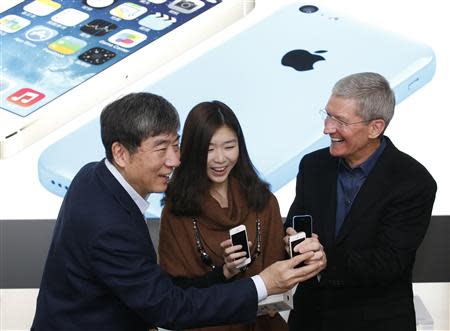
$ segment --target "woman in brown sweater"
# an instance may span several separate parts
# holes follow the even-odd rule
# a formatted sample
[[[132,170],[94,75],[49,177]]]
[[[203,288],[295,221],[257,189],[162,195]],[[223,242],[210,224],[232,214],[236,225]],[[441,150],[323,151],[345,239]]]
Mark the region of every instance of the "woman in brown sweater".
[[[269,189],[269,185],[259,178],[249,157],[241,127],[235,115],[228,106],[218,101],[200,103],[194,107],[189,114],[184,125],[181,147],[181,164],[175,171],[166,193],[165,206],[162,212],[159,245],[160,266],[184,286],[193,285],[183,279],[203,276],[203,282],[193,286],[210,286],[220,281],[229,281],[239,277],[250,277],[257,274],[272,263],[285,258],[283,237],[284,233],[282,221],[277,200]],[[234,270],[233,274],[239,273],[229,280],[225,276],[230,274],[228,266],[222,269],[224,262],[224,243],[229,237],[229,229],[242,224],[246,225],[248,238],[252,242],[251,249],[252,262],[240,271]],[[280,315],[273,316],[260,315],[254,325],[232,325],[204,328],[197,330],[259,330],[287,330],[287,325]]]

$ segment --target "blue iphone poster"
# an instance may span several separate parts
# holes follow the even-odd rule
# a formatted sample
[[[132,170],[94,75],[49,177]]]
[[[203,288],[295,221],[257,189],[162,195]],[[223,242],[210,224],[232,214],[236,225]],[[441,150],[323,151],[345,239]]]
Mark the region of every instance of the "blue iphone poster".
[[[448,126],[450,122],[450,113],[447,108],[448,90],[450,83],[450,46],[448,40],[450,4],[444,1],[432,0],[426,2],[422,1],[397,2],[385,0],[369,1],[341,0],[336,2],[324,0],[317,2],[334,11],[340,12],[347,17],[353,17],[363,22],[418,41],[431,47],[436,57],[436,71],[431,81],[401,102],[396,108],[396,113],[386,133],[398,148],[411,155],[423,164],[430,172],[439,185],[432,215],[450,215],[450,176],[448,172]],[[39,181],[37,163],[42,153],[49,147],[96,118],[104,105],[118,97],[117,93],[91,109],[83,115],[62,126],[57,130],[9,158],[0,160],[0,220],[48,220],[56,219],[63,198],[46,189]],[[448,284],[442,284],[445,288],[438,294],[433,286],[428,296],[421,297],[434,319],[434,328],[438,330],[449,329],[448,302]],[[250,19],[255,12],[193,50],[184,53],[168,70],[175,70],[183,64],[219,45],[246,26],[245,20]],[[291,179],[278,187],[275,193],[280,205],[282,216],[286,215],[295,194],[295,174],[292,174]],[[267,16],[290,1],[257,0],[257,9]],[[121,93],[131,92],[149,85],[157,75],[152,75],[148,80],[124,89]],[[315,66],[320,66],[330,59],[330,53],[316,52],[324,49],[313,49],[311,53],[326,60],[315,62]],[[1,0],[0,8],[6,4],[20,3],[22,0]],[[63,39],[62,43],[70,45],[69,49],[80,46]],[[0,94],[10,87],[3,82],[0,86]],[[301,31],[301,33],[314,37],[314,31]],[[392,57],[395,57],[396,48],[392,48]],[[287,30],[286,35],[298,32]],[[328,88],[321,91],[325,94],[329,93]],[[4,48],[0,45],[0,53],[4,53]],[[3,321],[8,324],[7,313]],[[30,324],[25,324],[23,329],[29,328]],[[235,49],[236,55],[239,56],[239,49]],[[18,25],[28,23],[22,20]],[[420,291],[423,287],[418,287],[414,290]],[[284,125],[281,117],[279,125]],[[0,238],[4,234],[0,228]],[[277,148],[277,146],[269,146],[266,148]],[[319,127],[317,134],[322,135]],[[0,20],[5,15],[0,13]],[[265,40],[268,44],[272,40]],[[28,320],[23,323],[32,323]]]

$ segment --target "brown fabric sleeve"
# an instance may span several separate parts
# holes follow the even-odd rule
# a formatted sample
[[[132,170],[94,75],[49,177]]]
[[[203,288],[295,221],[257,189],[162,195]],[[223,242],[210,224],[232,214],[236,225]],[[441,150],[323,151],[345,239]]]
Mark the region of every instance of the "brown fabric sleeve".
[[[162,269],[172,276],[177,277],[192,277],[197,276],[190,273],[191,268],[188,266],[194,262],[191,256],[186,256],[186,249],[183,249],[183,244],[190,239],[187,232],[186,220],[175,216],[169,212],[167,206],[163,210],[161,216],[161,220],[158,251],[159,255],[159,263]]]

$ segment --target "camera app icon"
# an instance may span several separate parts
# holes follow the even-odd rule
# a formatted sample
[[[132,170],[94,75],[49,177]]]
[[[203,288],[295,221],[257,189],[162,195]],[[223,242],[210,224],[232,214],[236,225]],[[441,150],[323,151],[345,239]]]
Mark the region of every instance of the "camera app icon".
[[[170,3],[168,7],[172,9],[181,13],[188,14],[192,13],[201,8],[206,4],[202,1],[198,0],[175,0],[174,2]]]

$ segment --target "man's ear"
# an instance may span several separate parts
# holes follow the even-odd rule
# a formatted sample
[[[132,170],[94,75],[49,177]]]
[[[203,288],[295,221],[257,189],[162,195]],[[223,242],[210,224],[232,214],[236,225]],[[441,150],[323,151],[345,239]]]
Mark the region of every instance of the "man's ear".
[[[385,126],[385,121],[382,119],[374,119],[376,120],[372,120],[369,124],[369,138],[373,138],[371,139],[377,138],[384,132],[386,125]]]
[[[128,151],[121,143],[116,141],[112,144],[111,149],[114,163],[120,168],[125,168],[125,167],[129,162],[130,155]]]

